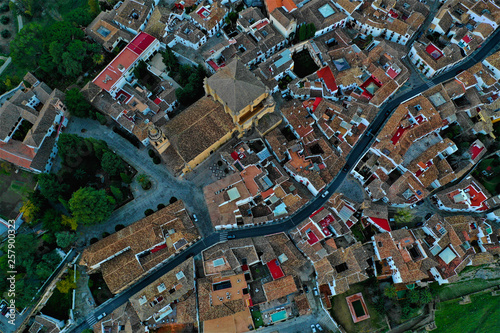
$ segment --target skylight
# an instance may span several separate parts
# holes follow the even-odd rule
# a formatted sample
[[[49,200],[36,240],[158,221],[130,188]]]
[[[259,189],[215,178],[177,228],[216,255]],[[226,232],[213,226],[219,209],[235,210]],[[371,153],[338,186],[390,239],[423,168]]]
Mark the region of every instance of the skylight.
[[[318,9],[320,13],[321,13],[324,18],[326,18],[330,16],[335,13],[335,12],[332,7],[328,4],[325,4],[325,5],[321,7]]]

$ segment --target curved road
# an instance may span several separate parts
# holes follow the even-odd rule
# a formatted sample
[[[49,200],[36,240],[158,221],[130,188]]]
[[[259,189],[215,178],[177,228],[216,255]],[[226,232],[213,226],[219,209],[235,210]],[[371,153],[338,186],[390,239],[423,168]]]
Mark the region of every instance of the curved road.
[[[343,169],[326,189],[332,195],[345,178],[347,174],[370,146],[372,141],[394,109],[405,101],[421,93],[431,87],[446,81],[454,77],[458,71],[467,69],[486,58],[488,54],[500,41],[500,29],[497,29],[489,40],[483,44],[481,48],[467,60],[456,66],[439,76],[383,105],[378,114],[351,152]],[[127,302],[130,297],[165,274],[190,257],[198,254],[205,249],[218,243],[220,239],[220,233],[212,233],[169,261],[163,266],[146,277],[122,293],[109,300],[98,308],[86,319],[91,322],[95,322],[95,317],[103,313],[109,314],[117,308]],[[329,199],[318,196],[293,216],[280,223],[229,231],[229,235],[239,238],[262,236],[289,230],[296,226],[324,204]],[[72,330],[72,332],[79,333],[90,325],[85,320]]]

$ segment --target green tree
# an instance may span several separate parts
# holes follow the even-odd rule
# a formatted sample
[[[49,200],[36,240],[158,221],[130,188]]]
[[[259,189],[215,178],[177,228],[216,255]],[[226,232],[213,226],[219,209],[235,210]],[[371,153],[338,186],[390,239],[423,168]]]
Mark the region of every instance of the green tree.
[[[48,209],[43,216],[42,221],[43,228],[48,231],[52,233],[57,232],[63,230],[62,220],[62,216],[61,215],[57,210],[53,209]]]
[[[94,17],[93,16],[90,12],[90,11],[83,7],[82,7],[74,9],[65,16],[65,20],[70,22],[74,24],[75,26],[80,27],[80,26],[85,27],[89,25],[92,21]]]
[[[11,32],[7,29],[3,29],[5,30],[1,30],[3,31],[0,33],[3,38],[9,38],[11,36]]]
[[[40,192],[44,197],[53,202],[57,202],[60,196],[64,195],[69,189],[69,185],[65,184],[60,184],[57,179],[57,176],[53,174],[41,173],[38,178],[38,184],[40,187]]]
[[[9,23],[10,22],[10,18],[9,17],[4,15],[4,17],[3,15],[0,19],[0,23],[4,24],[5,25]]]
[[[80,189],[73,193],[72,197],[69,201],[69,205],[73,216],[75,219],[77,224],[90,225],[101,223],[108,219],[112,212],[115,202],[115,200],[111,197],[106,195],[105,190],[97,190],[90,187],[80,188]]]
[[[123,194],[120,189],[114,186],[110,186],[111,193],[112,193],[114,198],[115,198],[117,202],[122,202],[123,200]]]
[[[90,9],[90,13],[92,13],[92,15],[97,16],[98,13],[99,15],[100,10],[99,1],[97,0],[88,0],[88,4]]]
[[[31,302],[34,296],[36,295],[38,287],[36,283],[27,279],[17,279],[16,282],[16,307],[20,309],[27,307]]]
[[[119,174],[121,175],[120,176],[123,182],[127,184],[130,184],[132,182],[132,178],[127,174],[123,172]]]
[[[46,280],[53,272],[61,260],[61,257],[54,250],[43,257],[41,262],[37,264],[35,274],[42,280]]]
[[[10,8],[8,4],[2,4],[4,5],[0,6],[0,12],[5,13],[3,12],[7,12],[11,9]]]
[[[162,54],[162,58],[165,65],[169,72],[177,72],[179,67],[179,63],[177,59],[177,58],[173,52],[170,47],[166,46],[166,50]]]
[[[413,214],[411,210],[408,208],[402,208],[398,210],[394,217],[395,222],[401,224],[406,224],[411,222],[413,218]]]
[[[391,299],[397,299],[397,294],[396,287],[393,285],[388,285],[384,290],[384,296]]]
[[[55,234],[56,238],[57,245],[62,248],[66,248],[73,244],[77,239],[78,238],[76,234],[71,232],[63,231],[65,232],[59,232]]]
[[[16,249],[22,249],[22,251],[16,251],[16,267],[24,268],[25,271],[30,271],[33,266],[34,260],[34,256],[37,250],[37,242],[36,238],[34,234],[18,234],[16,237]]]
[[[110,175],[113,176],[119,175],[124,169],[124,164],[121,158],[117,155],[112,152],[108,151],[103,154],[101,162],[101,165],[104,171]]]
[[[298,32],[299,40],[302,41],[303,41],[307,39],[307,30],[306,25],[301,25],[299,28],[299,34]]]
[[[85,118],[89,116],[89,111],[92,110],[92,107],[84,97],[78,88],[73,88],[66,92],[66,98],[65,103],[69,112],[73,115],[81,118]]]
[[[76,288],[76,283],[74,279],[74,270],[70,269],[69,268],[68,272],[65,277],[58,282],[56,286],[59,291],[64,294],[68,294],[71,290]],[[76,279],[78,280],[79,278],[79,274],[77,270],[77,274]]]
[[[22,207],[20,208],[20,212],[23,213],[23,220],[29,223],[31,223],[35,221],[37,221],[38,215],[40,212],[40,208],[34,204],[31,200],[28,200],[24,202]]]
[[[41,25],[36,23],[30,23],[25,25],[21,31],[17,33],[10,45],[10,55],[14,63],[24,68],[33,69],[37,67],[39,63],[40,56],[42,53],[44,46],[42,38],[42,31],[43,29]]]

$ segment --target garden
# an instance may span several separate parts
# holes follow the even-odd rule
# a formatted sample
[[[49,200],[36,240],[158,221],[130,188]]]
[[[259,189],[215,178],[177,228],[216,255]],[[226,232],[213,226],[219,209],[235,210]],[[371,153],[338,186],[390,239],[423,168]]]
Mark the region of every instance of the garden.
[[[0,217],[6,220],[15,219],[18,214],[19,209],[23,200],[27,198],[30,192],[32,192],[36,183],[36,176],[26,171],[20,170],[16,173],[13,165],[7,162],[0,162]]]
[[[500,158],[496,155],[480,162],[473,172],[474,177],[485,187],[490,194],[494,196],[500,194]]]
[[[103,303],[109,299],[113,297],[113,294],[111,293],[104,280],[101,273],[98,273],[89,275],[89,280],[88,285],[97,306],[101,305]]]
[[[465,304],[459,304],[460,299],[451,300],[445,302],[437,303],[437,307],[435,315],[435,321],[437,328],[434,332],[443,333],[461,332],[464,333],[481,332],[485,333],[492,332],[497,332],[500,325],[500,297],[491,295],[491,291],[479,294],[470,296],[471,303]]]

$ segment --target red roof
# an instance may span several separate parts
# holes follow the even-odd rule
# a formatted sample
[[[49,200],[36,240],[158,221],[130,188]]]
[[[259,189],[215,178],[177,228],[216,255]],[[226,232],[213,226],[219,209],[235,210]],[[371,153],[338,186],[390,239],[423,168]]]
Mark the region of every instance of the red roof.
[[[430,55],[431,55],[434,60],[437,60],[443,56],[443,54],[436,46],[431,43],[426,47],[426,52]]]
[[[485,203],[486,199],[487,199],[485,195],[481,190],[477,190],[474,185],[470,185],[465,189],[467,190],[470,197],[471,205],[471,206],[476,207],[480,207],[480,210],[484,210],[488,209],[488,208]]]
[[[127,46],[127,48],[128,48],[134,52],[139,55],[143,53],[155,40],[156,39],[152,36],[144,32],[140,32]]]
[[[272,188],[268,189],[268,190],[261,193],[262,198],[265,199],[273,194],[274,192],[273,188]]]
[[[225,65],[225,63],[224,63],[219,66],[212,60],[207,61],[207,63],[216,71],[220,68],[224,67]]]
[[[371,217],[368,218],[375,224],[384,230],[388,232],[392,231],[391,230],[388,220],[386,219]]]
[[[395,79],[399,74],[399,73],[393,70],[392,67],[389,67],[389,68],[386,73],[393,79]]]
[[[207,18],[210,14],[210,11],[205,8],[206,7],[201,7],[197,12],[198,15],[203,19]]]
[[[155,247],[150,251],[153,253],[154,253],[158,251],[167,247],[167,244],[162,244],[160,245],[159,245]]]
[[[113,60],[93,81],[99,87],[109,92],[111,89],[122,76],[135,62],[144,51],[154,42],[155,38],[146,33],[142,32],[141,31]]]
[[[308,236],[308,242],[311,246],[312,245],[319,241],[318,237],[316,235],[313,231],[309,231],[307,234]]]
[[[154,101],[155,104],[159,105],[161,103],[161,99],[157,97]]]
[[[483,151],[484,147],[479,147],[479,146],[475,144],[470,148],[471,157],[473,160]]]
[[[320,208],[312,214],[309,216],[311,217],[315,216],[317,214],[323,210],[324,210],[324,207],[322,207]]]
[[[389,15],[393,18],[398,18],[399,15],[391,9],[389,12]]]
[[[332,92],[337,90],[338,88],[335,79],[331,70],[330,67],[326,66],[321,69],[317,71],[317,73],[318,77],[323,79],[327,88]]]
[[[254,27],[258,30],[259,30],[263,27],[267,25],[270,22],[266,20],[264,20],[260,22]]]
[[[13,140],[10,140],[8,143],[0,142],[0,159],[5,160],[11,163],[24,168],[29,169],[32,161],[35,155],[34,149],[27,146],[21,142]]]
[[[467,45],[471,40],[469,36],[467,35],[465,35],[462,39]]]
[[[401,126],[397,129],[397,130],[395,134],[394,135],[391,140],[394,145],[396,145],[399,140],[404,132],[405,130],[405,128]]]
[[[282,269],[281,268],[279,263],[277,259],[275,259],[267,263],[267,267],[268,267],[271,274],[274,280],[284,277],[285,275]]]

